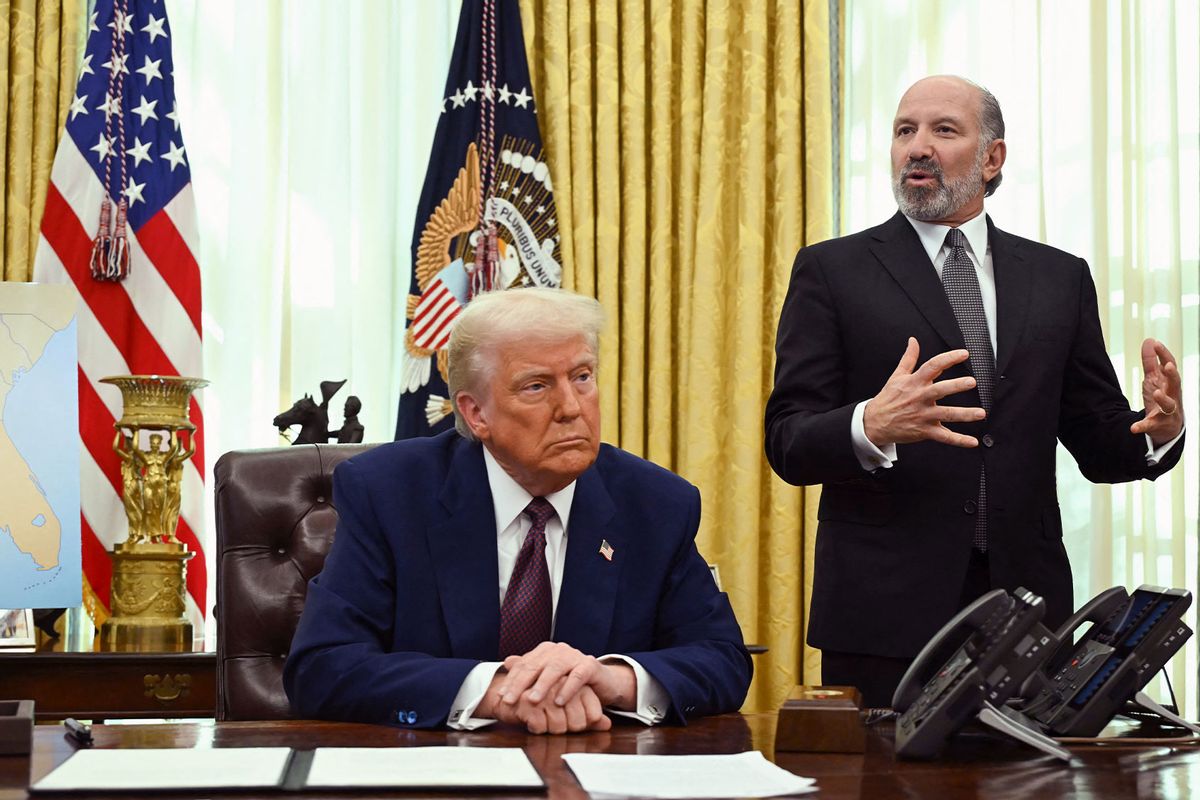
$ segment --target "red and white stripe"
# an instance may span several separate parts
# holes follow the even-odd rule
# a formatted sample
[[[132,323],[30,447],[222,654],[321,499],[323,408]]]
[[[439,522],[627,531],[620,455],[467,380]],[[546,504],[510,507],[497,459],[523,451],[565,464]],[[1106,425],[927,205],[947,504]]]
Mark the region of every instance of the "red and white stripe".
[[[77,311],[81,453],[81,501],[84,574],[104,606],[110,608],[111,563],[106,551],[129,535],[121,494],[120,460],[113,450],[114,424],[123,411],[119,389],[98,381],[107,376],[125,374],[202,376],[201,283],[197,260],[196,218],[190,183],[137,232],[129,231],[130,273],[123,282],[102,282],[91,279],[89,260],[105,189],[70,135],[62,135],[53,167],[34,270],[34,281],[75,285],[81,301]],[[196,553],[187,565],[188,608],[199,631],[207,605],[207,575],[202,538],[204,534],[204,447],[202,402],[194,395],[189,411],[196,427],[196,453],[184,466],[178,538]]]
[[[436,278],[423,294],[415,310],[411,327],[414,344],[427,350],[439,350],[447,345],[454,321],[461,312],[462,307],[457,299],[440,278]]]

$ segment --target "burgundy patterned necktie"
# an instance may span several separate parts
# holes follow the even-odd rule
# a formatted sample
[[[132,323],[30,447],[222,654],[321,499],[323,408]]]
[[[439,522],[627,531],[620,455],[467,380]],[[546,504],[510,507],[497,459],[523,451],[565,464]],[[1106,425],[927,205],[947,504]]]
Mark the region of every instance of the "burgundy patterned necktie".
[[[995,360],[976,270],[965,249],[966,237],[957,227],[947,233],[945,243],[950,249],[942,268],[941,279],[969,353],[968,364],[975,379],[982,406],[990,414],[993,401]],[[988,547],[987,528],[987,490],[985,468],[981,465],[973,544],[976,549],[986,551]]]
[[[553,506],[542,497],[535,497],[523,511],[533,521],[518,555],[505,595],[501,609],[499,657],[503,659],[510,655],[523,655],[541,643],[550,639],[552,615],[552,599],[549,573],[546,558],[545,524],[555,513]]]

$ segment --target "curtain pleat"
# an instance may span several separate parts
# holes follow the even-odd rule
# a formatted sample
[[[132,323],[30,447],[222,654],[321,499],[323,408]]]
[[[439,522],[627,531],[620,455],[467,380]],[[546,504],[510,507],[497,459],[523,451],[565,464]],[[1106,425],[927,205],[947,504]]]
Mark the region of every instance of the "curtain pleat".
[[[83,0],[4,0],[0,2],[0,51],[7,55],[0,63],[0,194],[0,217],[4,220],[0,235],[0,279],[26,281],[30,279],[46,192],[58,140],[73,95],[79,53],[82,47]]]
[[[561,224],[566,287],[597,297],[610,315],[600,352],[604,439],[676,471],[699,487],[705,504],[698,541],[702,554],[717,567],[748,641],[770,647],[758,660],[747,710],[774,709],[797,681],[816,680],[817,654],[803,651],[804,611],[810,586],[816,491],[786,486],[772,474],[763,455],[762,413],[772,383],[774,332],[797,248],[832,235],[832,137],[828,2],[740,0],[625,0],[597,5],[556,0],[522,0],[522,13],[542,131],[551,163]]]

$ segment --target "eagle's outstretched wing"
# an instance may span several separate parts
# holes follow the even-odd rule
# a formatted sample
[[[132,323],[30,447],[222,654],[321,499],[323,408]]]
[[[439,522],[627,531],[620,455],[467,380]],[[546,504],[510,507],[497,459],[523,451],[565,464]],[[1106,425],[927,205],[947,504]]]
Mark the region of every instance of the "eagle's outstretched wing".
[[[454,237],[474,230],[478,225],[480,194],[479,161],[476,145],[472,142],[468,146],[465,164],[460,170],[449,192],[431,215],[420,236],[414,268],[420,290],[424,292],[435,275],[451,262],[450,245]]]

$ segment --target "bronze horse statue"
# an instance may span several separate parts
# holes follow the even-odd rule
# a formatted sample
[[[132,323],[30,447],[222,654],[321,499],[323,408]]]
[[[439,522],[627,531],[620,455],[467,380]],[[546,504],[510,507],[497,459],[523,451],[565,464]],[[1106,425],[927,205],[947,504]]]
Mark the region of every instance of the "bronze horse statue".
[[[347,381],[323,381],[320,385],[323,402],[318,405],[312,397],[307,393],[293,404],[291,408],[273,418],[273,425],[279,429],[280,435],[286,438],[286,432],[292,425],[300,425],[300,431],[291,444],[327,443],[330,437],[328,411],[329,401]]]

